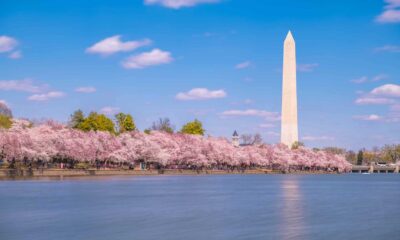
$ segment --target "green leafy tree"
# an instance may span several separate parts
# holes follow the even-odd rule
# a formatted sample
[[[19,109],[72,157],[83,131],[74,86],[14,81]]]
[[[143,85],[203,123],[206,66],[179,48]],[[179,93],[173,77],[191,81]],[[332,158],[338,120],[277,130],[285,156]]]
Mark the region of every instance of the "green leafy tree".
[[[69,126],[73,128],[79,128],[82,123],[84,122],[85,118],[84,114],[80,109],[76,111],[70,116]]]
[[[180,132],[182,133],[196,135],[204,135],[205,131],[203,127],[201,122],[199,120],[195,119],[194,121],[190,122],[189,122],[183,126]]]
[[[115,129],[114,122],[104,114],[99,114],[95,112],[91,112],[87,118],[79,125],[79,129],[80,129],[84,131],[92,131],[90,130],[97,131],[107,131],[111,133],[115,133]]]
[[[357,157],[355,152],[351,150],[350,150],[346,152],[345,156],[347,161],[351,163],[352,164],[356,164]]]
[[[382,148],[381,153],[382,151],[382,159],[387,162],[390,162],[395,163],[400,160],[400,144],[398,145],[386,145]]]
[[[0,128],[4,128],[7,129],[11,128],[12,124],[12,122],[11,117],[10,117],[6,115],[0,114]]]
[[[115,116],[117,123],[118,128],[118,132],[121,133],[135,130],[136,128],[133,118],[130,114],[119,113],[115,115]]]
[[[329,153],[341,155],[346,153],[346,149],[335,147],[324,147],[323,150],[324,151]]]
[[[357,155],[357,165],[362,165],[363,161],[363,152],[364,151],[360,150]]]
[[[304,147],[305,145],[303,142],[297,141],[293,143],[291,147],[292,150],[297,149],[300,147]]]
[[[146,134],[150,134],[151,133],[151,129],[145,129],[144,132]]]
[[[169,119],[170,118],[160,118],[158,122],[153,122],[151,129],[152,130],[159,131],[163,131],[169,133],[173,133],[174,131],[174,127],[171,123]]]

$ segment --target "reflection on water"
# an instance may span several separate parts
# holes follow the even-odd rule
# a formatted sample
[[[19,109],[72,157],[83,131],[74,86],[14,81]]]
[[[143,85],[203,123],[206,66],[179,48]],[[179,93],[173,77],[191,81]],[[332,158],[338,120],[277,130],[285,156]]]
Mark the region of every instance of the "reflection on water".
[[[350,175],[274,175],[178,176],[114,177],[90,178],[69,178],[55,180],[0,181],[0,240],[23,240],[27,239],[40,240],[130,240],[134,239],[145,240],[161,239],[166,240],[214,240],[227,239],[242,240],[255,239],[312,240],[361,239],[365,240],[386,239],[400,239],[400,175],[393,174],[367,175]]]
[[[283,192],[283,201],[282,218],[283,220],[281,225],[282,239],[286,240],[289,239],[297,239],[304,234],[304,216],[302,198],[302,193],[297,179],[284,179],[281,184],[281,188]]]

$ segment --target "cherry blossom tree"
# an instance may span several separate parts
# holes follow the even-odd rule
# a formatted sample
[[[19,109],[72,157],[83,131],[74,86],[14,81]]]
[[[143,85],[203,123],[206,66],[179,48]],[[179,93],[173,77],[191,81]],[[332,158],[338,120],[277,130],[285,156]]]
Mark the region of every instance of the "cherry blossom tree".
[[[282,144],[270,145],[265,144],[240,147],[234,147],[227,139],[214,137],[179,133],[169,133],[165,131],[152,131],[148,134],[137,131],[125,132],[119,135],[101,131],[92,131],[84,132],[53,121],[49,121],[33,126],[28,121],[16,119],[10,129],[0,129],[0,158],[9,162],[33,163],[38,162],[46,162],[51,163],[64,162],[85,163],[95,167],[99,162],[105,166],[114,165],[133,164],[144,162],[162,168],[218,169],[230,170],[235,169],[261,168],[278,170],[287,172],[292,171],[332,171],[345,172],[351,170],[351,165],[345,160],[345,156],[321,150],[313,150],[301,146],[293,150]]]

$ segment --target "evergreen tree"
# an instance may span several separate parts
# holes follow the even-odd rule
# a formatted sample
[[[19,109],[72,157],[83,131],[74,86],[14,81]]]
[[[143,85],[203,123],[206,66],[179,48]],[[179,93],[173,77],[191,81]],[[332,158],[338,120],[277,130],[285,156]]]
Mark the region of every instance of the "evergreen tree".
[[[78,110],[73,113],[70,117],[69,126],[73,128],[79,128],[80,124],[84,123],[85,117],[83,113],[79,108]]]
[[[357,165],[362,165],[363,161],[363,152],[364,151],[360,150],[357,155]]]
[[[196,135],[204,135],[205,131],[203,128],[202,124],[199,120],[195,119],[194,121],[190,122],[189,122],[183,126],[180,132],[182,133]]]

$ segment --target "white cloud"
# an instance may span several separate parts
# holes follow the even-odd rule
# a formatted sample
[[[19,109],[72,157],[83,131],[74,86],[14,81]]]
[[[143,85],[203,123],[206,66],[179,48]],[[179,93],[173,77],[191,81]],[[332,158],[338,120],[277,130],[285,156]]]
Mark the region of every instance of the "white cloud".
[[[80,87],[75,89],[76,92],[83,93],[92,93],[96,92],[96,88],[89,86],[87,87]]]
[[[397,111],[395,112],[400,111],[400,104],[395,104],[390,107],[391,111]]]
[[[192,114],[197,116],[201,116],[208,115],[209,113],[214,111],[214,109],[189,109],[188,112]]]
[[[102,113],[108,115],[116,114],[119,110],[120,109],[116,107],[112,107],[108,106],[107,107],[103,107],[100,111]]]
[[[373,82],[380,81],[388,78],[389,77],[385,74],[380,74],[375,76],[370,80]]]
[[[372,90],[370,94],[377,95],[392,97],[400,97],[400,85],[392,84],[386,84]]]
[[[184,7],[191,7],[195,6],[199,4],[206,3],[217,3],[221,1],[219,0],[144,0],[144,3],[148,5],[160,5],[168,8],[177,9]]]
[[[400,7],[400,0],[384,0],[384,3],[385,1],[387,5],[385,7],[386,9],[390,9]]]
[[[376,21],[380,23],[396,23],[400,22],[400,10],[394,9],[390,9],[386,10],[380,15],[376,18]]]
[[[90,47],[86,49],[87,53],[104,55],[105,56],[113,54],[119,52],[127,52],[132,51],[140,47],[149,45],[153,42],[151,40],[147,39],[142,40],[138,41],[129,41],[123,42],[121,41],[121,37],[120,35],[116,35],[102,40],[101,41],[96,43]]]
[[[368,97],[363,97],[356,99],[355,103],[359,105],[380,105],[393,104],[397,101],[392,100],[394,99],[382,98],[370,97],[366,96]]]
[[[386,84],[375,88],[369,93],[364,95],[357,98],[354,103],[360,105],[389,105],[398,104],[397,100],[393,99],[393,97],[400,97],[400,85],[392,84]]]
[[[386,6],[385,4],[384,11],[378,16],[377,16],[375,20],[378,22],[383,23],[396,23],[400,22],[400,0],[385,0]]]
[[[369,78],[366,76],[362,76],[362,77],[351,80],[351,82],[358,84],[369,82],[375,82],[383,80],[388,78],[389,77],[385,74],[381,74],[377,75],[371,78]]]
[[[222,98],[226,98],[227,94],[223,89],[217,90],[210,90],[206,88],[194,88],[187,92],[181,92],[176,95],[176,99],[185,101],[188,100],[204,100]]]
[[[364,121],[378,122],[389,123],[395,123],[400,122],[400,112],[396,111],[397,105],[393,105],[391,109],[391,112],[386,116],[385,117],[374,114],[368,115],[363,115],[355,116],[352,118]]]
[[[42,86],[35,85],[31,79],[25,79],[23,80],[4,80],[0,81],[0,90],[11,91],[18,91],[35,93],[39,92],[43,90],[48,87],[45,85],[40,85]]]
[[[276,132],[270,131],[266,133],[268,134],[267,135],[276,137],[280,136],[280,134]]]
[[[243,69],[247,68],[251,66],[251,62],[250,61],[246,61],[241,63],[240,63],[235,66],[236,69]]]
[[[351,82],[356,83],[358,84],[367,82],[368,80],[369,79],[365,76],[355,79],[351,80]]]
[[[262,128],[273,128],[276,126],[274,124],[268,123],[263,123],[265,124],[260,124],[259,127]]]
[[[306,136],[302,137],[302,140],[307,141],[325,141],[334,140],[334,137],[324,136]]]
[[[263,110],[252,109],[249,109],[245,110],[230,110],[222,112],[221,116],[249,116],[264,117],[266,120],[271,121],[278,121],[280,120],[280,116],[279,113],[275,112],[270,112]]]
[[[375,48],[375,52],[400,52],[400,46],[396,45],[386,45],[381,47]]]
[[[368,115],[360,115],[352,117],[355,119],[366,121],[379,121],[383,119],[381,116],[375,114],[372,114]]]
[[[319,66],[319,64],[315,63],[311,63],[313,64],[298,64],[297,66],[297,70],[301,72],[312,72],[315,68]]]
[[[400,116],[395,116],[393,117],[389,117],[386,122],[391,123],[396,123],[400,122]]]
[[[52,91],[42,94],[35,94],[28,97],[28,100],[33,101],[47,101],[51,99],[60,98],[65,96],[65,93],[58,91]]]
[[[8,57],[11,59],[18,59],[22,57],[22,55],[21,51],[15,51],[11,53],[11,55],[10,53]]]
[[[13,51],[15,49],[18,44],[17,40],[11,37],[7,36],[0,36],[0,53]]]
[[[152,51],[143,53],[129,57],[122,62],[122,66],[125,68],[130,69],[140,69],[156,65],[167,64],[175,60],[171,57],[171,53],[166,51],[163,51],[159,49],[153,49]]]
[[[34,101],[46,101],[55,98],[60,98],[65,96],[65,93],[58,91],[48,91],[49,86],[45,84],[39,85],[35,84],[33,80],[28,78],[27,79],[19,80],[6,80],[0,81],[0,90],[7,91],[15,91],[32,93],[33,95],[29,96],[27,100]],[[47,91],[49,92],[44,92]]]

